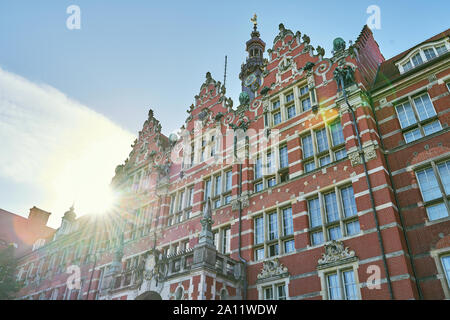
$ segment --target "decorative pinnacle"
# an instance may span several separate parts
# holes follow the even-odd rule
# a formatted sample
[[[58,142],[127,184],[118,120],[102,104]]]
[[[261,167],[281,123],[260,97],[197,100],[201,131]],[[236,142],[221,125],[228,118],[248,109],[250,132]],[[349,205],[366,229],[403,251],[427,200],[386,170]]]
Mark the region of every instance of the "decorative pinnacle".
[[[251,17],[250,21],[253,23],[254,27],[254,31],[258,30],[257,29],[257,14],[255,13],[253,17],[252,19]]]

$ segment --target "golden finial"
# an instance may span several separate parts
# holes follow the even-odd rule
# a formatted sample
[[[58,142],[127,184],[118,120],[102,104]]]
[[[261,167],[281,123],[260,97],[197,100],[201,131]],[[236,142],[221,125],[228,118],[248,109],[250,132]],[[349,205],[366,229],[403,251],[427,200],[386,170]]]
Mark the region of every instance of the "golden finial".
[[[256,12],[253,17],[250,21],[254,24],[254,28],[256,29],[257,23],[257,17]]]

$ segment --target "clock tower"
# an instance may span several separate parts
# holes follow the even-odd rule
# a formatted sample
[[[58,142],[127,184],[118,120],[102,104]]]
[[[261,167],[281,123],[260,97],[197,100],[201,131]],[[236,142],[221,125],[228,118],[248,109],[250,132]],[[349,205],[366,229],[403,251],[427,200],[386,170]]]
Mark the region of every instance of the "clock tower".
[[[257,18],[256,13],[251,20],[254,26],[251,35],[251,39],[246,42],[246,51],[248,52],[248,56],[245,63],[241,65],[241,70],[239,77],[242,83],[242,94],[246,93],[250,99],[251,102],[256,95],[256,92],[259,88],[262,82],[262,72],[264,71],[265,63],[263,56],[265,48],[265,42],[260,39],[260,34],[257,28]]]

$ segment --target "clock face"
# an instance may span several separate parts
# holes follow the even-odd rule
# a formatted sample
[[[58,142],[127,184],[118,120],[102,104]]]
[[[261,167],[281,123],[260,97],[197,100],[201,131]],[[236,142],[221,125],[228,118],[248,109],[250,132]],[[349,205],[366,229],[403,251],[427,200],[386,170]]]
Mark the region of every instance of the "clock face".
[[[257,79],[256,75],[253,73],[254,74],[250,74],[245,80],[244,84],[248,87],[252,85]]]

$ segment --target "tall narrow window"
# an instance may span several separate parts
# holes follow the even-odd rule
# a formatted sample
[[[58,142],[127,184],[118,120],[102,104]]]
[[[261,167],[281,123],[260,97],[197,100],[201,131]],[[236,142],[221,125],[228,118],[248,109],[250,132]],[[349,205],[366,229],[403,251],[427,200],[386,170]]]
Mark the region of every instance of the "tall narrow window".
[[[293,223],[292,212],[292,208],[288,207],[290,208],[283,209],[283,226],[284,236],[293,234]]]
[[[205,181],[205,185],[204,200],[207,200],[211,195],[211,179],[209,179]]]
[[[255,219],[255,244],[259,244],[264,242],[264,222],[263,217],[260,217]]]
[[[226,190],[224,191],[230,191],[232,188],[232,171],[230,170],[225,173],[226,177],[226,182],[225,186]]]
[[[343,133],[342,126],[340,121],[338,121],[330,125],[330,129],[332,138],[333,146],[336,146],[344,143],[345,142]]]
[[[269,240],[277,239],[278,237],[278,227],[277,214],[275,213],[271,213],[273,214],[269,214]]]
[[[288,153],[287,146],[282,146],[284,147],[280,148],[280,167],[283,168],[287,167],[288,165]]]
[[[317,131],[316,132],[317,145],[318,151],[319,153],[324,151],[328,150],[329,146],[328,147],[328,142],[325,128],[322,129]]]
[[[312,139],[311,135],[309,135],[302,138],[302,142],[303,158],[308,158],[314,155],[314,151]]]
[[[327,277],[328,291],[328,295],[330,300],[338,300],[342,299],[341,294],[339,283],[339,281],[337,273],[333,273],[335,274],[329,274]]]

